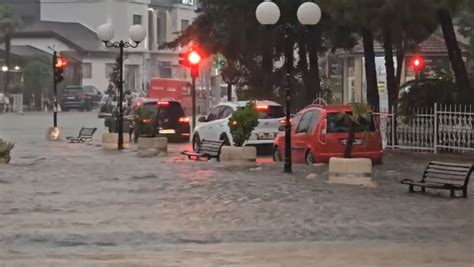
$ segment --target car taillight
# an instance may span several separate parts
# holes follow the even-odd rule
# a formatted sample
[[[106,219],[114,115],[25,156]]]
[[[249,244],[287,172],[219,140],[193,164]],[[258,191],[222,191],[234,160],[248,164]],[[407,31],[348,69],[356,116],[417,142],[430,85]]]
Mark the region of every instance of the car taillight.
[[[233,122],[232,120],[232,126],[235,127],[236,127],[238,123],[235,119]]]
[[[169,106],[169,102],[167,101],[159,101],[158,104],[158,106]]]
[[[319,134],[318,135],[318,139],[319,143],[324,144],[326,144],[327,125],[327,120],[323,120],[322,123]]]
[[[143,123],[148,125],[151,124],[152,120],[150,119],[145,119],[144,118]]]
[[[179,117],[179,122],[182,123],[189,123],[190,121],[191,120],[187,117],[181,117],[180,119]]]
[[[268,110],[268,105],[257,105],[256,108],[258,110],[263,110],[264,111]]]
[[[279,119],[279,124],[282,125],[286,125],[286,119],[281,119],[280,121]]]

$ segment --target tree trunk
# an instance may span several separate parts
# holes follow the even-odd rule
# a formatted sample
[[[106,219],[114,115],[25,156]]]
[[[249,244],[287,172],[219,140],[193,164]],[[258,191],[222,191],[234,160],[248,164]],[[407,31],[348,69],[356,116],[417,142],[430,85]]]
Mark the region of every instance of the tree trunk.
[[[9,95],[10,74],[10,70],[11,66],[10,65],[11,41],[11,37],[10,33],[6,33],[5,36],[5,64],[8,69],[5,73],[4,80],[5,78],[4,87],[4,95]]]
[[[349,123],[349,129],[347,142],[345,148],[344,154],[344,158],[351,158],[352,151],[354,140],[355,142],[355,124],[353,120],[352,119],[348,119]]]
[[[396,54],[397,60],[397,66],[395,82],[396,83],[397,93],[401,85],[401,78],[404,64],[405,54],[405,48],[403,44],[401,42],[397,48]],[[398,96],[397,94],[397,98],[398,100]]]
[[[362,32],[364,48],[365,64],[366,75],[367,93],[367,101],[370,106],[376,110],[379,106],[379,97],[377,81],[377,76],[375,60],[374,42],[374,38],[373,34],[370,30],[364,29]]]
[[[471,88],[467,71],[466,66],[462,58],[462,54],[458,43],[453,24],[452,18],[448,9],[444,8],[438,9],[438,16],[443,32],[451,64],[456,78],[456,82],[457,86],[460,90],[464,99],[469,100],[469,99],[474,100],[474,93]]]
[[[386,86],[388,94],[389,100],[389,107],[394,106],[398,98],[398,89],[396,84],[395,75],[395,69],[393,57],[393,52],[392,33],[390,27],[385,27],[383,32],[384,46],[385,57],[386,73],[387,78],[386,81]]]
[[[317,96],[321,93],[321,83],[319,69],[319,53],[321,46],[322,37],[321,36],[321,32],[317,29],[308,29],[309,35],[310,44],[308,48],[309,56],[309,78],[311,81],[312,90],[311,91],[311,98],[313,102]]]
[[[268,27],[264,27],[263,32],[263,37],[264,39],[262,49],[262,58],[263,80],[263,90],[258,90],[261,92],[257,92],[257,96],[268,98],[274,95],[273,92],[273,45],[272,30]]]

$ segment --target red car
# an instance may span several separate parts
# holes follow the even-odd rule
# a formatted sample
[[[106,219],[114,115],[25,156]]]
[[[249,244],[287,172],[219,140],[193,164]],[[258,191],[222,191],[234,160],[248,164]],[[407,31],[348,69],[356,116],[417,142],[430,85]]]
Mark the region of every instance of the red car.
[[[329,105],[325,106],[317,105],[311,105],[300,111],[292,120],[292,158],[295,163],[305,163],[309,164],[318,163],[328,163],[331,157],[343,157],[345,146],[348,136],[348,123],[344,116],[340,116],[341,113],[351,113],[351,106],[347,105]],[[371,159],[374,164],[378,164],[382,163],[383,150],[382,147],[382,139],[380,131],[376,125],[372,114],[364,118],[360,118],[359,124],[356,128],[355,140],[352,152],[352,157],[367,158]],[[285,139],[285,134],[279,134],[274,142],[273,157],[274,161],[279,161],[283,160]]]

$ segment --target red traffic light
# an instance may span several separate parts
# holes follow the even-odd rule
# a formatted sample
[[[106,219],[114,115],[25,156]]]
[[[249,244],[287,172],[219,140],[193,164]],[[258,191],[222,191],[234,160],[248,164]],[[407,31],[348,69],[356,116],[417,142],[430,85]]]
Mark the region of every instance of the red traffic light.
[[[197,65],[201,62],[201,58],[200,54],[196,51],[191,51],[188,56],[187,58],[188,62],[192,65]]]
[[[59,69],[63,69],[68,63],[67,59],[63,57],[59,57],[56,59],[55,68]]]
[[[425,65],[425,61],[424,58],[417,54],[415,54],[411,60],[410,62],[410,66],[415,72],[419,72],[423,69]]]

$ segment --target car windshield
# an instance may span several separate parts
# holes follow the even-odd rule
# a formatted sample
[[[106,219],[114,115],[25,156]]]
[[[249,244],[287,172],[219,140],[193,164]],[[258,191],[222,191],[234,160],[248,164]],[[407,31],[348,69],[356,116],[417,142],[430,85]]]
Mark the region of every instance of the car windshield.
[[[344,116],[340,113],[329,113],[327,117],[327,133],[349,133],[349,121],[348,117]],[[369,114],[365,116],[360,116],[358,123],[355,128],[355,132],[366,132],[364,131],[375,132],[375,127],[374,122],[371,114]],[[347,112],[346,114],[351,115],[351,112]]]
[[[281,118],[285,116],[284,111],[282,106],[275,106],[257,105],[258,118],[261,119],[270,119]]]

